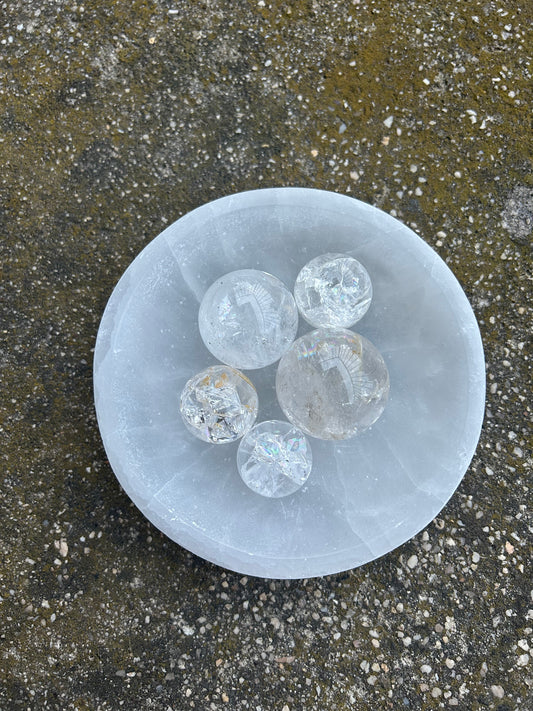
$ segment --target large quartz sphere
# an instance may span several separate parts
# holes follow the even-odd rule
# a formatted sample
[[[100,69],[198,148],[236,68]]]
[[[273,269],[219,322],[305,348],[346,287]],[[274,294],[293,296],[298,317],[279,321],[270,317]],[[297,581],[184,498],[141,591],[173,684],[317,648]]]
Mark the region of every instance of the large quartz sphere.
[[[279,403],[286,417],[305,433],[317,438],[338,440],[353,437],[375,423],[384,410],[389,390],[389,375],[382,356],[372,343],[360,335],[345,329],[328,329],[315,330],[297,339],[279,363],[276,380],[276,390]]]
[[[186,384],[181,394],[180,411],[185,424],[191,433],[203,441],[217,444],[235,441],[247,433],[254,424],[258,410],[258,397],[254,386],[245,375],[230,367],[219,365],[210,367],[193,376]]]
[[[304,319],[313,326],[321,328],[327,327],[344,328],[350,327],[362,318],[370,306],[372,295],[372,286],[370,277],[365,267],[357,260],[347,255],[334,253],[327,253],[314,258],[303,267],[296,279],[294,293],[297,306]]]
[[[207,348],[219,360],[234,367],[244,369],[257,369],[274,363],[284,354],[294,340],[298,325],[298,312],[293,296],[279,279],[262,271],[246,269],[226,274],[211,285],[201,303],[199,313],[199,327],[201,336]]]

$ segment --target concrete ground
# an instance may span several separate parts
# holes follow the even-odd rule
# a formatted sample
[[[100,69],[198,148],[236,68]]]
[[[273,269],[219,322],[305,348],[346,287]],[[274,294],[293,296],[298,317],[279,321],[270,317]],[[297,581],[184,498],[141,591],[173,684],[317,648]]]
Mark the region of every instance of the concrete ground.
[[[0,202],[2,319],[0,646],[0,709],[107,709],[296,711],[360,709],[533,709],[533,627],[531,568],[531,302],[533,193],[531,115],[532,5],[524,0],[343,0],[258,0],[150,0],[13,2],[0,4]],[[473,305],[483,335],[487,364],[487,411],[479,448],[459,489],[437,519],[407,544],[365,567],[327,578],[285,582],[246,578],[202,561],[165,538],[133,507],[109,468],[95,421],[91,381],[92,348],[103,309],[118,278],[137,253],[170,222],[208,200],[245,189],[281,185],[317,187],[355,196],[399,217],[421,235],[453,269]]]

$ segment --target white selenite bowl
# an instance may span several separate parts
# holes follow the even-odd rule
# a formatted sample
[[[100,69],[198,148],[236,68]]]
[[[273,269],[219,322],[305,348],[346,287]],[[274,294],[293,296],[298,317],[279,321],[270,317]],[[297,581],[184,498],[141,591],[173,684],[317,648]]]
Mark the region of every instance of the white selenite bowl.
[[[238,193],[199,207],[169,226],[140,253],[121,278],[105,309],[98,334],[94,360],[94,388],[98,422],[109,461],[121,485],[146,517],[170,538],[201,557],[239,573],[274,578],[302,578],[331,574],[359,566],[396,548],[426,526],[442,508],[461,481],[477,445],[484,413],[485,371],[482,344],[474,314],[456,278],[438,255],[407,226],[376,208],[341,194],[305,188],[274,188]],[[236,464],[237,442],[220,445],[204,444],[187,431],[179,412],[180,392],[191,375],[217,362],[203,344],[198,327],[198,308],[204,294],[217,277],[238,269],[259,269],[277,276],[292,291],[297,274],[310,259],[327,252],[345,253],[359,260],[370,273],[374,296],[368,313],[353,327],[381,350],[390,374],[390,398],[382,416],[370,430],[355,438],[339,442],[310,439],[314,467],[304,487],[289,497],[273,500],[255,494],[241,481]],[[284,418],[275,397],[276,364],[246,373],[259,391],[259,421]],[[313,329],[300,318],[299,335]]]

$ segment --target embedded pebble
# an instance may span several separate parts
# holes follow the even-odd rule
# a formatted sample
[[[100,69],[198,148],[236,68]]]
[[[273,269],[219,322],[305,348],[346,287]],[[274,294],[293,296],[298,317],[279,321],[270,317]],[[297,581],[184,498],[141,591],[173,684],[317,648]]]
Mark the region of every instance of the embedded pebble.
[[[499,685],[491,685],[490,689],[494,697],[498,698],[500,699],[504,697],[504,689]]]
[[[418,563],[418,558],[416,554],[414,554],[407,559],[407,564],[410,569],[412,569],[416,567]]]

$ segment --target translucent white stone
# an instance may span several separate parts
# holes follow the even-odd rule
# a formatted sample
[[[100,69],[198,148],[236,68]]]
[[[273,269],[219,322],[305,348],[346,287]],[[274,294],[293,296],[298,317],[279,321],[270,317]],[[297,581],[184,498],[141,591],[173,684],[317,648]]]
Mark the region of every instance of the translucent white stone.
[[[253,425],[257,416],[258,400],[256,391],[252,383],[240,372],[227,366],[220,365],[207,368],[194,376],[187,382],[181,394],[180,411],[185,424],[191,433],[203,441],[217,444],[235,441],[244,435]]]
[[[199,316],[200,334],[206,346],[215,357],[233,367],[245,369],[261,368],[277,361],[294,341],[298,325],[298,312],[293,296],[279,279],[262,271],[248,269],[234,271],[218,279],[207,291],[200,305]]]
[[[474,314],[458,282],[444,261],[405,224],[376,208],[345,195],[307,188],[268,188],[230,195],[199,207],[166,228],[129,266],[111,296],[100,324],[94,359],[94,392],[98,422],[109,461],[123,489],[145,516],[171,539],[197,555],[242,575],[271,578],[306,578],[329,575],[367,563],[397,547],[429,525],[458,487],[475,450],[485,411],[485,370],[482,342]],[[391,394],[380,421],[361,436],[341,441],[309,439],[313,450],[313,469],[305,486],[293,496],[277,499],[259,496],[242,484],[235,462],[237,443],[212,447],[188,433],[179,413],[179,392],[192,374],[214,363],[198,332],[198,306],[207,289],[220,275],[250,265],[271,273],[292,286],[304,262],[325,252],[355,254],[371,274],[374,292],[371,308],[357,328],[383,352],[390,375]],[[251,373],[259,396],[261,419],[285,419],[275,399],[273,366]]]
[[[256,424],[240,442],[237,455],[237,465],[241,477],[250,489],[263,496],[273,498],[279,498],[293,493],[303,485],[311,472],[312,464],[312,455],[308,441],[302,431],[285,421],[273,420]]]
[[[317,329],[298,339],[281,360],[277,370],[276,389],[279,403],[286,417],[307,434],[322,439],[345,439],[355,436],[375,423],[384,410],[389,391],[389,375],[382,356],[372,343],[360,335],[344,329]]]
[[[296,303],[301,314],[306,321],[316,327],[327,327],[348,328],[361,319],[368,309],[372,298],[372,286],[370,277],[365,267],[357,260],[349,256],[336,253],[327,253],[314,258],[303,267],[296,280],[294,291]]]

